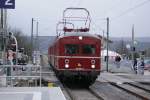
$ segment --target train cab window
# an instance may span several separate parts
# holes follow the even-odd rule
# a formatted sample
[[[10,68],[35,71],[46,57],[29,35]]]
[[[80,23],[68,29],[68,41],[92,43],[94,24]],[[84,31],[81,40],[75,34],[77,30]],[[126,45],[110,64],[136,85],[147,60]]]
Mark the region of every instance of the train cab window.
[[[66,45],[65,46],[65,54],[78,54],[79,52],[79,45],[73,44],[68,44]]]
[[[83,45],[82,48],[82,53],[85,54],[95,54],[96,50],[94,45]]]

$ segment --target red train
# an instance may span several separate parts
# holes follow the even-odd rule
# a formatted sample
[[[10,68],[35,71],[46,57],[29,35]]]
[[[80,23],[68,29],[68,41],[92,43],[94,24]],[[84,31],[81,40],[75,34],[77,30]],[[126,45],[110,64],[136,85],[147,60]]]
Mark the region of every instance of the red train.
[[[97,77],[100,73],[101,65],[101,41],[99,37],[93,34],[91,34],[89,33],[90,25],[90,16],[88,11],[84,8],[66,8],[68,9],[64,10],[63,17],[63,21],[58,23],[57,28],[57,37],[55,41],[50,45],[48,50],[49,62],[53,67],[57,75],[62,81],[71,80],[75,80],[79,82],[81,82],[81,79],[84,83],[85,81],[87,86],[91,84],[95,81]],[[75,17],[69,16],[65,13],[72,11],[81,11],[85,13],[86,13],[86,17]],[[78,25],[73,24],[74,21],[78,21],[82,23],[83,21],[84,25],[82,28],[78,28],[79,24],[78,22]],[[60,29],[59,28],[60,26],[64,28]]]

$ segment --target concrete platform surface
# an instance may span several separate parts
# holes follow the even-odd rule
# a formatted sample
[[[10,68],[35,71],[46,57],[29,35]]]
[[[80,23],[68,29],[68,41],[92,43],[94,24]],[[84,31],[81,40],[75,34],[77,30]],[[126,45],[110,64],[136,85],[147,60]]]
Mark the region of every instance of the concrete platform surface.
[[[106,82],[104,81],[109,82],[111,82],[119,84],[125,83],[129,83],[138,82],[150,83],[150,75],[149,74],[147,75],[131,74],[123,73],[114,73],[105,72],[101,73],[101,75],[96,79],[99,81],[101,81]]]
[[[62,92],[60,88],[58,87],[53,87],[49,88],[45,87],[13,87],[15,88],[11,87],[2,87],[4,88],[0,88],[0,100],[66,100],[65,97]]]
[[[102,81],[100,80],[104,81],[104,80],[108,82],[112,82],[115,83],[120,84],[128,82],[128,83],[133,82],[135,82],[129,79],[120,77],[115,74],[109,73],[105,72],[107,73],[101,73],[101,74],[98,78],[97,80]]]

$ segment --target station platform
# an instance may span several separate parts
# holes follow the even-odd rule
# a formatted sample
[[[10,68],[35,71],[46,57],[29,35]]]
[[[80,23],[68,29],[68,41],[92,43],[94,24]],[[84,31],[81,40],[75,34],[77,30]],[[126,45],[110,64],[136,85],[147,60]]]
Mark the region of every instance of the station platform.
[[[135,74],[121,73],[116,73],[104,72],[102,73],[101,74],[97,79],[99,81],[103,82],[107,82],[119,84],[128,83],[135,83],[133,82],[138,83],[136,82],[143,83],[150,83],[150,75],[148,71],[146,75]]]
[[[4,87],[2,88],[0,88],[0,98],[3,100],[66,100],[66,99],[63,93],[59,87],[50,87],[52,88],[44,87],[6,87],[8,88]]]

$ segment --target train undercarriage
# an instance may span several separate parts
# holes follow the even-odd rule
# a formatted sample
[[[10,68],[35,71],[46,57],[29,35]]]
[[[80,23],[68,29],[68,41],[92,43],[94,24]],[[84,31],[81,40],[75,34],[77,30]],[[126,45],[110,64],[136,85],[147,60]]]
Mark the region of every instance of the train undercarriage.
[[[58,78],[59,78],[61,82],[66,84],[67,85],[74,85],[88,87],[94,83],[97,78],[97,76],[101,73],[98,71],[73,71],[67,70],[59,71],[55,70],[56,73]]]

